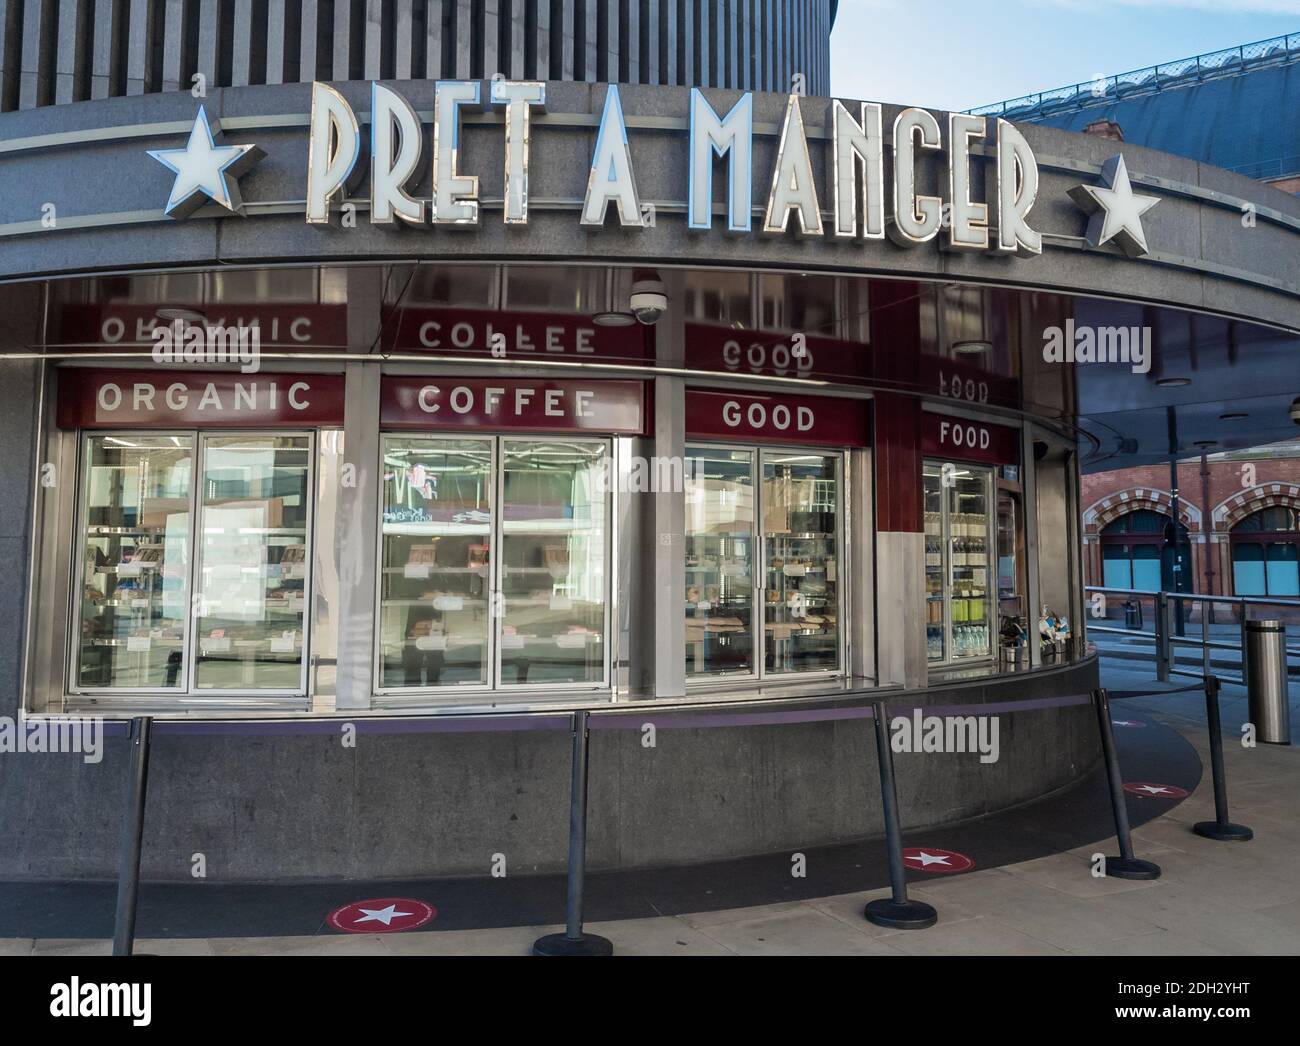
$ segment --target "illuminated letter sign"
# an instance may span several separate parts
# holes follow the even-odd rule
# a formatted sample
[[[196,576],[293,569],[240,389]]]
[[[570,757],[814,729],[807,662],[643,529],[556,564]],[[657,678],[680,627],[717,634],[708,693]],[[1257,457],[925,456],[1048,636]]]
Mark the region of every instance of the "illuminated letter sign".
[[[724,119],[720,119],[700,89],[692,88],[690,117],[688,225],[693,230],[710,230],[713,222],[713,161],[715,156],[728,158],[728,229],[732,232],[749,232],[752,228],[752,164],[753,96],[745,93]]]
[[[887,204],[886,155],[882,106],[858,102],[855,110],[834,99],[827,110],[826,186],[819,186],[804,119],[805,106],[815,104],[797,94],[787,98],[761,226],[766,235],[828,236],[838,242],[892,240],[905,248],[931,243],[946,229],[945,247],[958,250],[1040,255],[1044,240],[1027,222],[1039,189],[1039,167],[1025,136],[1006,120],[996,120],[996,152],[975,144],[989,139],[987,118],[958,113],[947,115],[946,171],[939,169],[945,154],[944,130],[935,114],[920,108],[901,109],[893,124],[892,197]],[[371,84],[370,221],[377,225],[407,224],[478,228],[481,216],[478,176],[461,171],[462,112],[481,107],[483,85],[478,81],[438,81],[433,91],[431,201],[420,200],[407,192],[421,163],[420,117],[391,86]],[[726,166],[726,231],[745,234],[753,230],[754,95],[746,93],[721,117],[700,89],[690,90],[686,224],[695,231],[714,228],[714,173],[720,159]],[[639,195],[620,88],[607,84],[577,222],[586,229],[603,229],[612,204],[622,228],[649,229],[655,225]],[[329,222],[331,204],[349,189],[361,151],[358,116],[337,89],[316,82],[312,88],[306,218],[311,225]],[[489,89],[490,105],[503,109],[502,155],[504,192],[500,203],[504,225],[528,226],[532,113],[546,111],[546,83],[492,80]],[[820,201],[827,195],[833,222],[827,230]],[[658,132],[668,128],[657,115],[646,122]],[[992,168],[987,179],[976,178],[976,163]],[[981,200],[972,196],[976,183],[990,186]],[[573,129],[573,121],[557,120],[556,127]]]

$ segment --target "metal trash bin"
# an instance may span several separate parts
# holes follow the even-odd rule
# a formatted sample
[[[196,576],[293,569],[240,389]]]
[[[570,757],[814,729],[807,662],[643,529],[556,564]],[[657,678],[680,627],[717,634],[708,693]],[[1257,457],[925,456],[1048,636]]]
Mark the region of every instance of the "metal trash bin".
[[[1141,604],[1135,600],[1127,600],[1124,605],[1125,613],[1125,625],[1128,630],[1141,630],[1143,627],[1143,617]]]
[[[1250,722],[1255,726],[1257,742],[1287,745],[1291,743],[1285,639],[1285,626],[1279,620],[1249,620],[1245,622],[1246,636],[1245,665],[1248,684]]]

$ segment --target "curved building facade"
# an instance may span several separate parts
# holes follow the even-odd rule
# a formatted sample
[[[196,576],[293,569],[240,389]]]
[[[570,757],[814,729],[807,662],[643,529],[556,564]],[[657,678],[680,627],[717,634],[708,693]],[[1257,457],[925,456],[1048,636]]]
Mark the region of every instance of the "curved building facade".
[[[1204,164],[1055,129],[787,91],[790,63],[738,79],[727,34],[690,38],[710,71],[682,62],[684,33],[650,36],[590,67],[576,3],[549,4],[545,46],[517,48],[504,5],[471,4],[470,61],[446,65],[460,31],[418,51],[414,22],[335,17],[346,5],[225,5],[214,58],[203,4],[107,5],[111,13],[150,11],[145,39],[103,31],[98,4],[76,25],[139,73],[122,87],[79,84],[60,102],[60,53],[24,43],[18,108],[0,114],[0,538],[9,584],[0,587],[0,712],[28,729],[110,730],[96,758],[0,749],[0,833],[0,877],[102,878],[113,874],[128,718],[155,723],[143,874],[183,879],[197,851],[222,880],[480,874],[497,852],[517,871],[563,867],[571,734],[582,711],[591,725],[592,865],[631,867],[787,850],[878,833],[871,709],[997,720],[1000,752],[899,753],[896,774],[909,826],[972,818],[1069,786],[1096,765],[1096,659],[1084,636],[1079,473],[1088,467],[1158,461],[1175,444],[1282,439],[1298,393],[1300,200]],[[596,9],[597,35],[648,11],[751,12],[761,5],[622,4]],[[209,59],[217,87],[200,96],[166,87]],[[297,13],[298,37],[248,27],[276,12]],[[482,40],[523,60],[495,80]],[[1224,400],[1250,416],[1227,435],[1214,429]],[[1099,187],[1136,198],[1107,223]],[[305,36],[317,43],[301,77],[284,71]],[[164,31],[174,10],[200,19],[177,36]],[[256,61],[229,48],[265,39]]]
[[[585,81],[783,91],[802,74],[805,93],[823,95],[829,92],[829,37],[838,0],[386,0],[1,0],[0,5],[0,112],[87,100],[191,89],[200,76],[206,88],[336,80],[481,79]]]

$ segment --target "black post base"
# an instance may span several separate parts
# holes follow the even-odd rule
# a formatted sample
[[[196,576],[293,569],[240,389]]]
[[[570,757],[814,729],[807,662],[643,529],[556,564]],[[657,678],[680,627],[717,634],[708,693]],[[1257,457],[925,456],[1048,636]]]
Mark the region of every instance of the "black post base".
[[[890,898],[882,898],[868,902],[865,908],[865,918],[874,925],[894,929],[924,929],[935,925],[938,917],[935,908],[923,902],[912,900],[899,903]]]
[[[1151,880],[1158,879],[1162,874],[1159,866],[1155,863],[1135,858],[1125,858],[1117,856],[1106,856],[1104,860],[1105,864],[1105,874],[1109,877],[1131,880]]]
[[[1247,841],[1253,839],[1253,830],[1248,827],[1233,823],[1220,823],[1216,821],[1208,821],[1195,823],[1192,830],[1197,834],[1206,838],[1218,841]]]
[[[585,934],[575,939],[569,938],[562,932],[541,937],[534,944],[532,954],[536,956],[612,956],[613,946],[611,941],[598,935]]]

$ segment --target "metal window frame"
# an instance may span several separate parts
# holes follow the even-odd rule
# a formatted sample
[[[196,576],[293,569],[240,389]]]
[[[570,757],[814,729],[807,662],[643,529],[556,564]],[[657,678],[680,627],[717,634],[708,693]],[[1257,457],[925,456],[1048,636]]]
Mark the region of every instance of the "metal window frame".
[[[198,439],[196,429],[157,430],[107,430],[87,429],[76,432],[77,447],[76,468],[77,496],[72,539],[74,567],[69,595],[67,643],[65,654],[66,695],[104,699],[135,696],[183,697],[189,695],[194,570],[196,523],[196,493],[198,485]],[[171,687],[133,687],[121,686],[93,687],[79,685],[83,656],[81,604],[86,584],[85,568],[89,534],[89,488],[91,468],[90,446],[96,439],[162,438],[185,437],[191,441],[187,448],[191,471],[186,539],[189,544],[189,562],[186,567],[185,577],[182,652],[182,670],[178,675],[178,685]]]
[[[941,543],[943,591],[944,658],[926,660],[928,670],[947,670],[957,667],[981,666],[997,660],[997,617],[995,585],[986,580],[986,617],[989,627],[989,652],[978,656],[958,657],[952,652],[952,610],[953,566],[951,552],[952,538],[950,520],[951,513],[947,489],[941,485]],[[992,575],[996,573],[997,490],[996,485],[997,466],[970,462],[961,462],[961,466],[982,472],[985,490],[986,512],[985,542],[989,553],[985,569]],[[943,465],[949,463],[940,459],[922,457],[922,484],[924,489],[925,469],[932,466],[942,471]],[[929,627],[927,607],[926,619],[922,621],[923,627]]]
[[[187,698],[255,696],[258,700],[280,698],[307,700],[312,636],[311,618],[314,587],[315,518],[316,471],[318,466],[317,433],[314,429],[271,429],[263,430],[198,430],[198,466],[196,471],[194,532],[195,536],[190,593],[196,592],[202,563],[202,550],[200,546],[199,513],[204,509],[200,488],[204,481],[208,440],[222,438],[258,438],[305,437],[307,459],[305,499],[306,510],[303,603],[301,625],[303,638],[299,669],[299,685],[297,689],[248,687],[220,688],[201,688],[197,687],[198,657],[189,658]],[[199,614],[190,612],[191,652],[198,649]]]
[[[846,678],[850,675],[850,650],[845,608],[850,605],[850,590],[853,574],[846,531],[849,521],[848,489],[849,463],[846,450],[813,445],[689,440],[685,444],[685,457],[688,461],[695,450],[743,450],[751,455],[750,469],[754,493],[754,581],[751,594],[751,633],[753,637],[753,667],[748,671],[695,674],[687,670],[686,681],[688,690],[731,682],[750,682],[773,685]],[[768,454],[801,453],[831,459],[835,464],[836,502],[836,555],[839,568],[836,597],[837,664],[834,668],[792,672],[773,672],[766,669],[767,637],[764,601],[761,594],[766,588],[766,530],[763,525],[762,468]]]
[[[258,703],[282,698],[297,702],[308,699],[312,633],[311,611],[314,588],[315,506],[317,458],[317,432],[313,429],[124,429],[77,431],[77,505],[71,542],[75,564],[67,607],[68,639],[66,646],[64,700],[91,699],[129,703],[138,698],[169,699],[186,704],[197,701],[225,705],[242,697]],[[306,437],[307,469],[304,580],[302,620],[303,637],[298,688],[200,688],[196,687],[199,614],[194,613],[193,599],[201,567],[200,533],[201,491],[207,438],[258,437]],[[89,444],[96,438],[184,437],[191,438],[192,481],[189,499],[189,525],[190,561],[186,572],[184,637],[182,647],[182,685],[174,687],[86,687],[77,685],[81,661],[80,596],[83,590],[88,521]]]
[[[446,432],[380,430],[380,512],[383,506],[382,477],[384,449],[389,439],[406,439],[424,442],[483,442],[491,448],[489,555],[490,573],[488,598],[489,614],[486,682],[428,687],[383,686],[382,677],[382,601],[383,525],[377,528],[375,588],[375,631],[372,684],[375,707],[396,703],[407,706],[412,698],[431,698],[438,704],[455,703],[437,699],[466,696],[515,698],[548,693],[565,694],[613,694],[612,677],[615,643],[611,633],[616,616],[617,569],[614,558],[617,547],[614,534],[619,503],[615,498],[617,482],[608,483],[604,498],[604,541],[605,573],[601,679],[591,682],[501,684],[501,632],[505,617],[490,610],[501,591],[502,549],[504,541],[504,465],[506,444],[557,441],[601,446],[609,477],[616,477],[615,438],[608,436],[492,431],[469,434]]]
[[[480,695],[493,692],[496,629],[492,624],[492,604],[497,590],[496,561],[498,557],[497,526],[499,483],[498,439],[492,434],[460,434],[452,433],[381,431],[379,438],[380,455],[378,477],[380,521],[376,531],[375,585],[375,640],[373,646],[372,692],[376,698],[391,696],[471,694]],[[383,478],[388,440],[404,439],[431,445],[447,443],[482,443],[488,451],[488,471],[486,486],[491,522],[488,526],[489,572],[486,596],[488,607],[487,641],[485,647],[484,682],[415,687],[385,685],[383,679],[383,632],[384,531],[382,518],[385,504]]]

